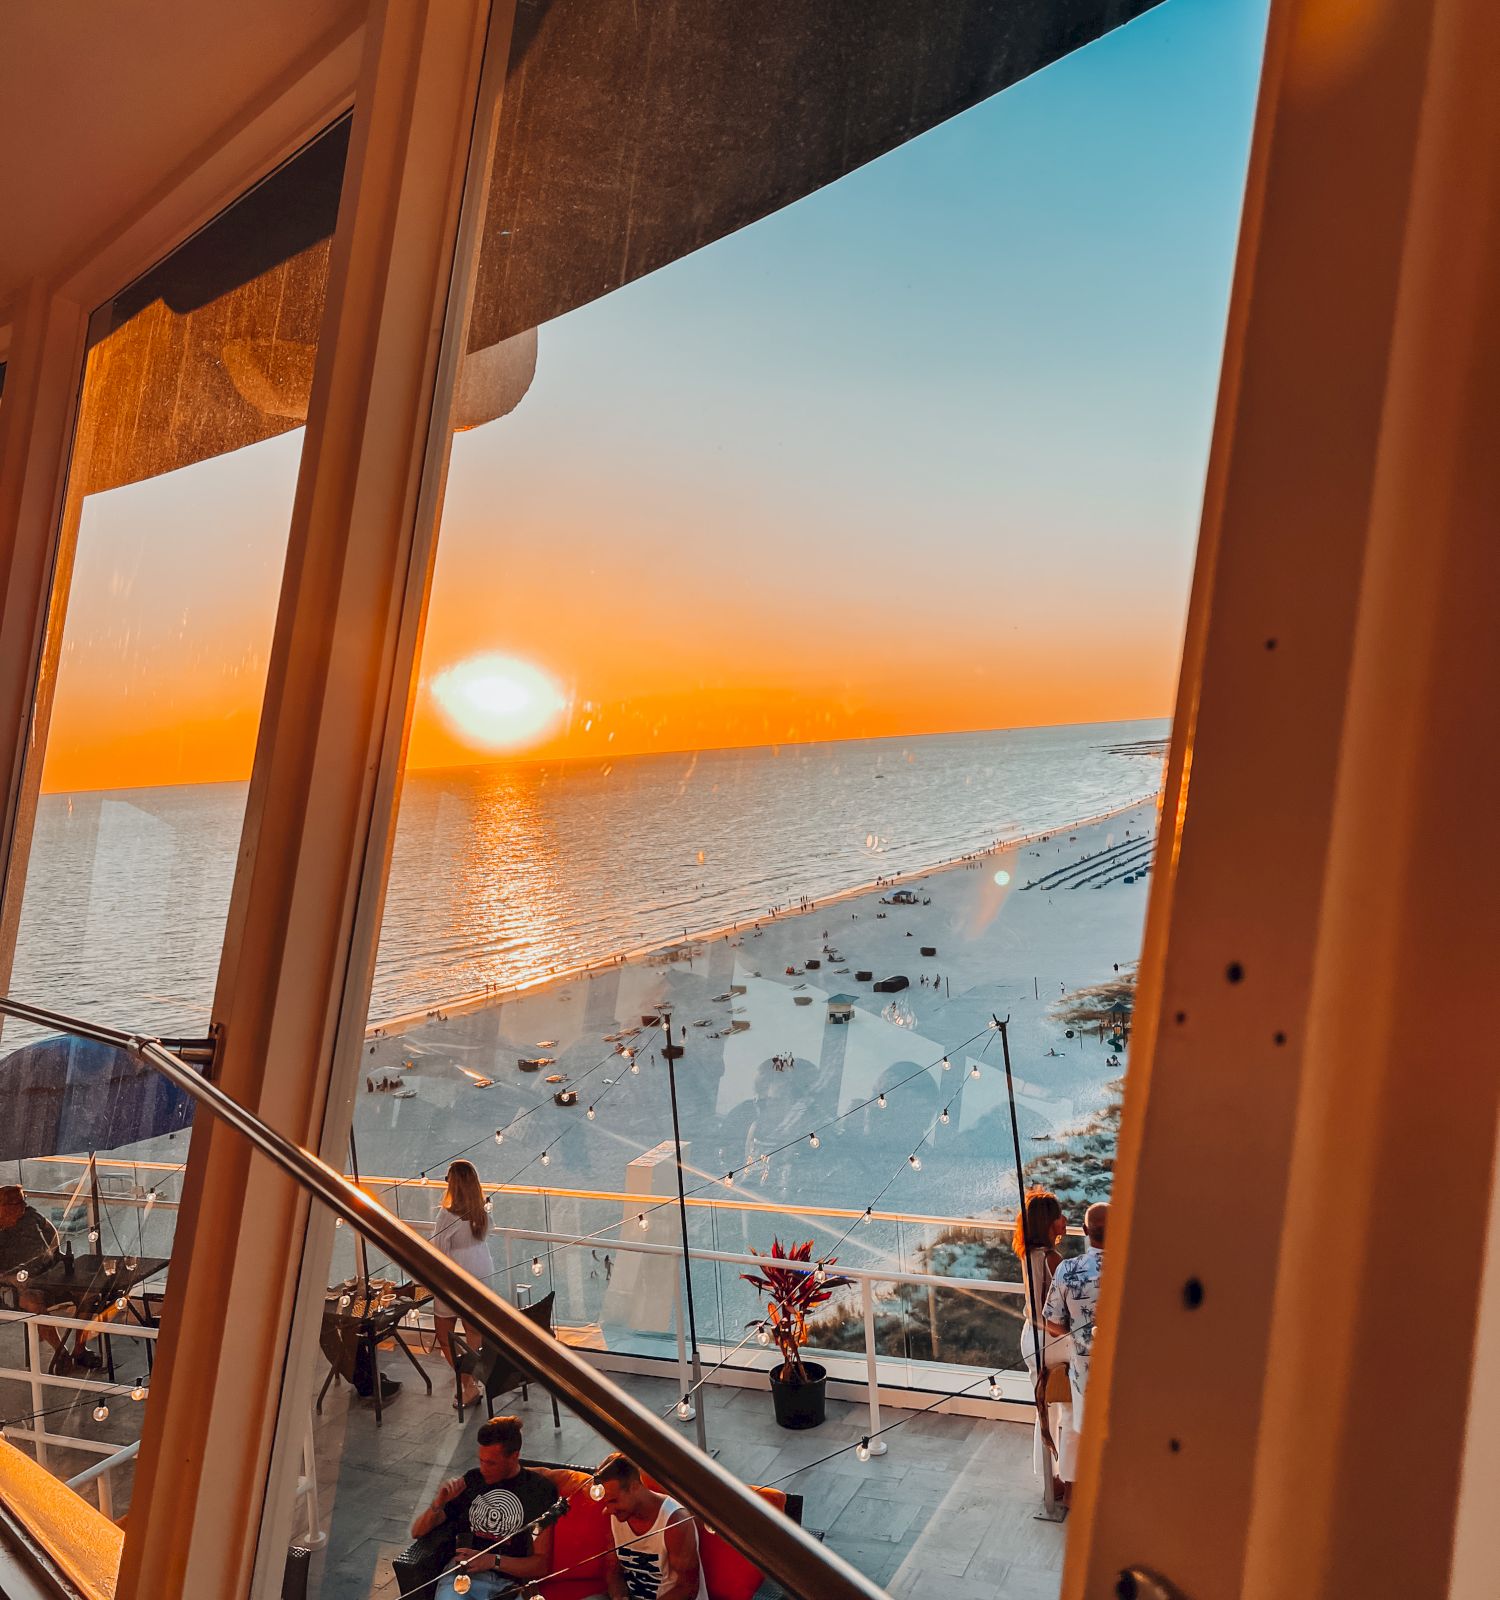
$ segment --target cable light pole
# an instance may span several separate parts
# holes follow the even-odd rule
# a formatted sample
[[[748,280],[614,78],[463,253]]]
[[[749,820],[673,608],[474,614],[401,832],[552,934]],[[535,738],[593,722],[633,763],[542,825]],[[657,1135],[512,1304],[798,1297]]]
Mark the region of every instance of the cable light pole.
[[[1034,1400],[1043,1439],[1048,1447],[1049,1456],[1055,1455],[1056,1449],[1051,1436],[1046,1398],[1047,1372],[1045,1357],[1045,1330],[1030,1262],[1031,1242],[1026,1229],[1026,1189],[1024,1168],[1019,1139],[1017,1112],[1008,1037],[1009,1016],[1003,1020],[992,1014],[992,1025],[1000,1031],[1018,1188],[1018,1212],[1025,1251],[1023,1259],[1023,1276],[1027,1286],[1035,1345],[1036,1365]],[[1061,1522],[1067,1515],[1066,1508],[1058,1504],[1053,1488],[1055,1474],[1052,1470],[1052,1461],[1048,1459],[1044,1476],[1043,1507],[1034,1520]]]
[[[697,1336],[694,1293],[691,1275],[691,1261],[677,1090],[675,1078],[675,1061],[683,1052],[683,1046],[672,1044],[672,1008],[669,1003],[659,1008],[666,1042],[662,1051],[668,1070],[681,1234],[686,1307],[688,1324],[693,1392],[685,1398],[689,1403],[699,1448],[707,1451],[706,1431],[701,1400],[701,1363]]]

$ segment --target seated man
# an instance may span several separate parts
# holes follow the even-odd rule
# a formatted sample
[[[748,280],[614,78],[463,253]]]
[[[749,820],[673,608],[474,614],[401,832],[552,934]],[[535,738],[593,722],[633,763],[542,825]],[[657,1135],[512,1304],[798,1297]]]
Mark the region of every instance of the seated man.
[[[27,1284],[31,1276],[45,1270],[57,1260],[61,1248],[55,1227],[26,1201],[24,1190],[15,1185],[0,1186],[0,1281],[14,1288],[20,1310],[37,1313],[63,1301]],[[37,1324],[42,1341],[55,1351],[49,1370],[55,1374],[66,1374],[74,1364],[85,1369],[99,1368],[103,1361],[86,1347],[88,1335],[82,1329],[76,1334],[73,1355],[69,1358],[63,1336],[49,1324]]]
[[[457,1540],[456,1557],[470,1576],[469,1596],[477,1600],[520,1593],[519,1580],[537,1579],[551,1572],[553,1533],[550,1525],[532,1536],[526,1526],[551,1508],[558,1496],[549,1479],[521,1465],[522,1427],[516,1416],[500,1416],[481,1425],[477,1437],[478,1467],[442,1485],[431,1505],[412,1524],[412,1536],[419,1539],[446,1522],[453,1527]],[[453,1584],[457,1573],[450,1572],[437,1586],[433,1600],[448,1600],[459,1593]]]
[[[646,1488],[636,1467],[618,1452],[606,1459],[593,1477],[603,1491],[603,1505],[610,1515],[614,1549],[605,1559],[609,1600],[709,1600],[700,1560],[696,1526],[691,1514],[674,1500]]]

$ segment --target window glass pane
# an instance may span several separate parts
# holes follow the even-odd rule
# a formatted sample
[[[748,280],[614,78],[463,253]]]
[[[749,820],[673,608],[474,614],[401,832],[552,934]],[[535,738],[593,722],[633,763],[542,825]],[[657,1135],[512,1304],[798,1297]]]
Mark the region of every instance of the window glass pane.
[[[1078,50],[1079,37],[962,40],[883,5],[840,41],[803,8],[758,56],[732,23],[679,32],[612,7],[522,5],[501,123],[354,1124],[359,1175],[424,1226],[452,1227],[440,1200],[452,1161],[471,1162],[493,1208],[479,1274],[507,1296],[553,1293],[558,1330],[613,1370],[670,1374],[696,1334],[708,1437],[749,1478],[826,1453],[775,1429],[756,1254],[802,1244],[835,1282],[807,1316],[808,1355],[836,1385],[827,1450],[858,1447],[871,1359],[900,1426],[937,1395],[1021,1401],[1019,1266],[1009,1246],[1023,1166],[1061,1195],[1069,1221],[1108,1190],[1167,739],[1220,355],[1264,14],[1174,2]],[[466,1459],[472,1434],[440,1424],[408,1382],[399,1425],[349,1398],[315,1431],[331,1532],[321,1593],[373,1593],[384,1572],[367,1516],[374,1453],[386,1506],[415,1510],[430,1476]],[[869,1571],[880,1508],[827,1494],[838,1467],[808,1478],[831,1543]],[[937,1486],[889,1544],[921,1568],[961,1498]],[[1055,1579],[1062,1534],[1009,1554]],[[1030,1437],[1021,1433],[1015,1494],[1033,1509]],[[506,1400],[550,1438],[545,1399]]]
[[[126,1032],[199,1040],[207,1036],[270,651],[348,133],[341,123],[92,317],[15,857],[17,866],[0,923],[0,967],[11,998]],[[131,1057],[110,1047],[60,1039],[52,1027],[5,1021],[0,1084],[15,1109],[5,1169],[75,1257],[148,1257],[158,1264],[149,1302],[155,1309],[172,1245],[192,1108],[141,1088]],[[26,1409],[57,1408],[50,1429],[86,1428],[96,1363],[118,1367],[118,1339],[104,1338],[79,1350],[53,1351],[24,1396]],[[130,1463],[111,1478],[116,1515],[129,1504]],[[24,1352],[12,1347],[2,1365],[15,1370]]]

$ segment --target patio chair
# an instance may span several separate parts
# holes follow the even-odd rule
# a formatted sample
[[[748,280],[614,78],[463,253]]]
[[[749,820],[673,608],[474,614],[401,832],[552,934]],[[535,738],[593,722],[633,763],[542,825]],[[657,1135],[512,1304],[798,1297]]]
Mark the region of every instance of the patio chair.
[[[502,1348],[484,1339],[478,1348],[470,1347],[456,1327],[450,1339],[455,1359],[455,1380],[460,1421],[464,1420],[463,1375],[472,1375],[482,1386],[489,1415],[496,1415],[497,1397],[519,1388],[524,1402],[529,1398],[529,1376],[514,1364]],[[532,1305],[521,1308],[521,1313],[551,1336],[554,1332],[552,1322],[555,1300],[554,1290]],[[561,1422],[557,1399],[549,1391],[555,1427],[560,1428]]]

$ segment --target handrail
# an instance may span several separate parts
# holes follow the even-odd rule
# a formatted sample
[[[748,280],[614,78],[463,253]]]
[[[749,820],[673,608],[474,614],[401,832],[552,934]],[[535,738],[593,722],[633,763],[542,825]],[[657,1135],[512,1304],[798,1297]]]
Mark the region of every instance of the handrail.
[[[120,1047],[154,1068],[248,1141],[298,1184],[371,1239],[434,1294],[477,1323],[542,1384],[553,1390],[596,1430],[680,1497],[701,1519],[792,1594],[816,1594],[819,1600],[887,1600],[883,1590],[760,1498],[575,1354],[493,1293],[327,1163],[272,1128],[153,1039],[77,1019],[1,997],[0,1014]]]
[[[688,1194],[684,1199],[688,1209],[720,1210],[804,1218],[863,1219],[864,1208],[790,1205],[767,1201]],[[671,1196],[625,1191],[497,1182],[481,1179],[481,1188],[488,1194],[539,1196],[597,1202],[655,1206]],[[990,1217],[952,1216],[873,1209],[868,1213],[873,1220],[921,1226],[950,1227],[1012,1234],[1016,1221],[1015,1215]],[[445,1178],[361,1174],[361,1185],[376,1192],[383,1189],[443,1192],[446,1188]],[[122,1159],[99,1155],[93,1159],[97,1169],[114,1168],[176,1174],[184,1164],[137,1158]],[[46,1164],[88,1166],[88,1157],[57,1155],[30,1159]],[[140,1196],[103,1193],[101,1201],[120,1206],[141,1205]],[[1082,1225],[1072,1224],[1067,1229],[1069,1237],[1086,1237]],[[38,1189],[29,1191],[43,1198],[53,1197],[52,1191]],[[156,1199],[154,1205],[172,1207],[177,1203]]]

